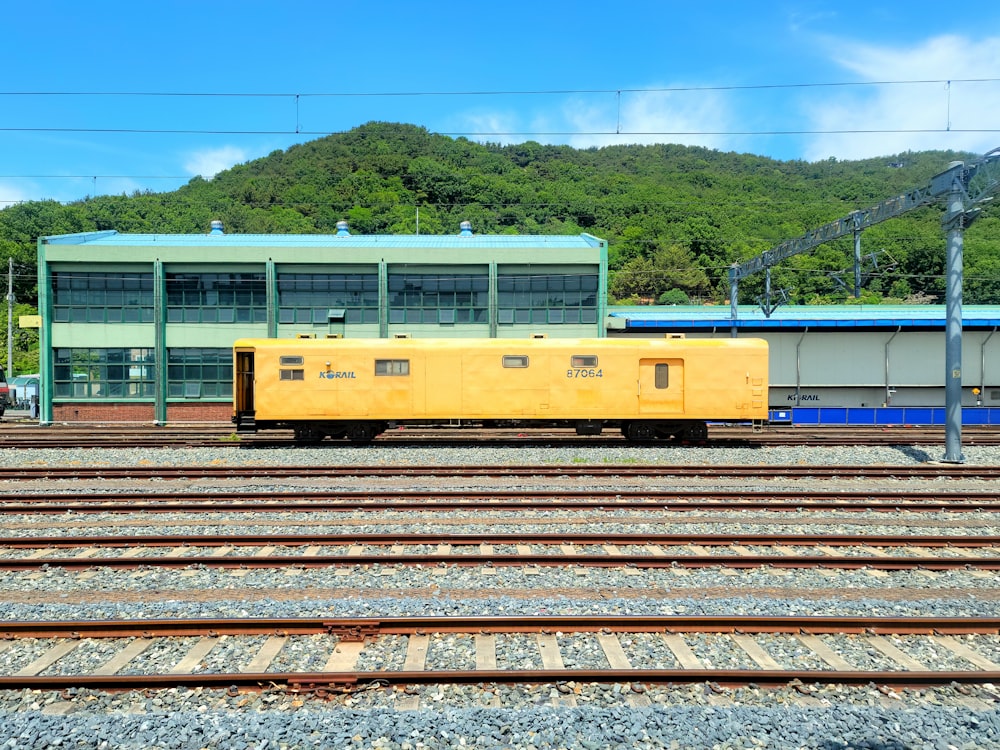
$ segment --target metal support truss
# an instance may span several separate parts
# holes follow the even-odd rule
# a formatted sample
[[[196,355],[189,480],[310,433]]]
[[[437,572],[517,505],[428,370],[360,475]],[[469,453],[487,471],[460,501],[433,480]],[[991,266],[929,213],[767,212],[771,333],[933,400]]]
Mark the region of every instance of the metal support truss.
[[[734,264],[729,271],[731,298],[731,333],[737,336],[738,294],[739,281],[753,273],[764,270],[790,257],[810,250],[826,242],[851,234],[855,236],[855,253],[859,254],[859,235],[864,229],[947,197],[948,208],[942,219],[942,228],[947,233],[946,348],[945,394],[946,400],[946,451],[943,461],[959,463],[965,461],[961,449],[961,350],[962,326],[961,312],[963,279],[962,274],[963,231],[976,219],[983,207],[1000,188],[1000,148],[996,148],[971,164],[955,162],[922,186],[863,210],[855,211],[842,218],[811,231],[799,238],[787,241],[743,264]],[[860,291],[856,278],[856,293]]]

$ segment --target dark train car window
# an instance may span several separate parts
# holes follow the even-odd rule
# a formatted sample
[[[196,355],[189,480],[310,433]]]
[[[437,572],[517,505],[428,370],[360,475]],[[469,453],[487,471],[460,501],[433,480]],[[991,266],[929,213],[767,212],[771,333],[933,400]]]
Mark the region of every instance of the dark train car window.
[[[280,371],[279,379],[285,381],[304,380],[304,369],[292,369],[284,370],[284,369]]]
[[[279,362],[281,366],[289,366],[304,365],[304,357],[299,355],[286,355],[280,357]]]
[[[529,360],[527,355],[503,355],[502,360],[502,366],[505,368],[527,368]]]
[[[409,376],[409,360],[375,360],[375,376]]]
[[[572,355],[571,360],[571,367],[578,368],[594,368],[598,366],[598,359],[597,355]]]
[[[665,389],[669,387],[669,365],[664,363],[655,364],[654,377],[654,385],[656,389]]]

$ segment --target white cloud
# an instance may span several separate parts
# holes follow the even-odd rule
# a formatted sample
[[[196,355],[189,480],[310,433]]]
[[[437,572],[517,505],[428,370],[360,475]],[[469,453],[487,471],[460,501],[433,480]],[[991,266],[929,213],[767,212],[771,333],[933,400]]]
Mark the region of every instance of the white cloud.
[[[477,134],[475,140],[485,143],[497,143],[503,145],[522,142],[524,138],[518,135],[507,135],[518,131],[517,116],[510,113],[492,112],[466,113],[460,118],[462,123],[457,129]]]
[[[31,200],[37,200],[36,196],[30,194],[25,190],[25,186],[0,182],[0,209],[2,209],[21,202]]]
[[[811,124],[806,129],[828,131],[810,138],[805,156],[809,161],[834,157],[852,159],[894,154],[909,150],[953,149],[983,153],[998,145],[1000,134],[987,132],[961,132],[996,128],[995,112],[1000,111],[1000,82],[977,80],[993,77],[1000,68],[1000,36],[976,41],[956,36],[940,36],[908,48],[853,44],[840,39],[830,43],[832,61],[871,86],[845,88],[842,92],[826,88],[816,89],[822,96],[802,103]],[[918,83],[884,83],[910,80]]]
[[[219,172],[247,160],[247,154],[243,149],[232,146],[225,146],[220,148],[203,150],[189,154],[184,163],[184,168],[192,175],[199,175],[206,179],[210,179]]]
[[[721,93],[701,90],[694,92],[656,90],[655,86],[651,90],[624,92],[620,96],[605,92],[559,99],[542,108],[523,112],[465,113],[462,118],[462,129],[480,134],[478,140],[512,144],[531,140],[551,144],[567,144],[579,149],[619,144],[675,143],[720,148],[732,141],[732,137],[714,134],[728,129],[730,107]]]
[[[694,92],[652,90],[639,92],[624,92],[618,97],[606,97],[601,101],[589,104],[580,100],[567,102],[563,113],[571,128],[580,134],[569,138],[570,145],[579,148],[620,144],[674,143],[720,149],[730,138],[717,134],[728,129],[728,108],[722,96],[715,92],[702,90]]]

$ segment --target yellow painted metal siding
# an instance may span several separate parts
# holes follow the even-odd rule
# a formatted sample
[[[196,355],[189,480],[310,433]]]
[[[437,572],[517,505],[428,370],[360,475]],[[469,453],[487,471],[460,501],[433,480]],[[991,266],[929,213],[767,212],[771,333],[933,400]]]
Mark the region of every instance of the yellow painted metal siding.
[[[754,339],[556,339],[478,340],[422,339],[255,339],[237,341],[236,350],[255,349],[255,402],[257,420],[352,419],[404,420],[409,419],[633,419],[767,419],[767,342]],[[290,353],[303,356],[303,380],[280,380],[279,355]],[[375,376],[375,359],[408,360],[409,375]],[[668,365],[669,387],[656,389],[653,375],[656,363]],[[528,368],[503,368],[503,355],[527,355]],[[571,365],[573,355],[596,356],[596,367],[575,368]]]

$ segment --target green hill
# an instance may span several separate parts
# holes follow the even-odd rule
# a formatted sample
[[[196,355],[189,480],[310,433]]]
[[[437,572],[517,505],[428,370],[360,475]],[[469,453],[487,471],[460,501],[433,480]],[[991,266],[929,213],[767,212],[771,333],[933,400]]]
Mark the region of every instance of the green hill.
[[[228,233],[333,233],[337,220],[348,219],[353,234],[416,233],[431,234],[456,234],[461,220],[470,220],[476,233],[559,234],[590,233],[609,240],[612,301],[724,302],[728,294],[728,267],[820,225],[923,184],[955,159],[971,160],[975,155],[940,152],[905,153],[861,161],[783,162],[756,156],[673,145],[631,145],[581,149],[530,142],[514,145],[483,144],[433,134],[417,126],[371,122],[350,131],[299,145],[235,167],[207,180],[196,178],[174,192],[97,197],[64,205],[54,202],[29,202],[0,210],[0,261],[15,258],[18,301],[35,305],[35,241],[41,235],[111,229],[127,233],[206,233],[211,219],[222,219]],[[945,242],[940,226],[941,207],[930,207],[869,229],[863,235],[865,301],[943,301]],[[847,238],[791,259],[772,272],[772,289],[784,290],[790,303],[846,302],[853,283],[853,243]],[[1000,305],[1000,224],[988,214],[968,230],[965,245],[965,302]],[[749,303],[760,291],[762,279],[751,278],[741,285],[741,299]]]

